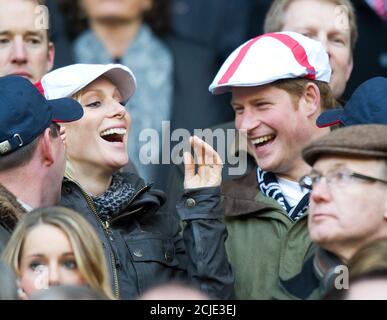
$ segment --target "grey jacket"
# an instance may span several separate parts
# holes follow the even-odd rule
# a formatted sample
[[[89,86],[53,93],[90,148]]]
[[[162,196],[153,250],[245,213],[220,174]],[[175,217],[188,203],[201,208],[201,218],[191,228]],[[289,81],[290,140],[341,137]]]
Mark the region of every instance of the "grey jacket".
[[[145,185],[142,179],[133,174],[122,174],[126,182],[130,183],[136,189],[128,207],[108,221],[104,220],[98,213],[92,200],[81,188],[78,184],[67,179],[63,181],[61,205],[71,208],[81,213],[92,225],[102,241],[112,277],[112,287],[116,297],[123,299],[135,298],[149,288],[155,285],[169,282],[173,280],[186,282],[197,287],[213,297],[224,299],[233,298],[234,275],[227,259],[224,244],[228,233],[223,222],[223,210],[220,200],[220,188],[204,188],[191,190],[183,195],[183,199],[177,204],[177,209],[185,225],[183,236],[181,236],[180,221],[175,215],[159,210],[165,201],[164,192],[157,190],[153,190],[150,185]]]

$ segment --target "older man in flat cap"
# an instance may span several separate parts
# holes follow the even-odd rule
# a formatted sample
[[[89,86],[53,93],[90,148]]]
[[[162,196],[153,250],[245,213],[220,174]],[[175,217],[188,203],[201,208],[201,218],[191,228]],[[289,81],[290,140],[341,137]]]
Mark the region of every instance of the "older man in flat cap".
[[[346,264],[361,247],[375,240],[387,237],[387,139],[387,126],[375,124],[351,126],[335,130],[326,136],[316,140],[304,148],[302,152],[304,160],[313,167],[311,172],[300,179],[300,187],[311,190],[308,223],[309,234],[312,240],[317,246],[313,253],[305,261],[302,272],[295,277],[282,283],[286,296],[294,298],[307,299],[314,299],[318,298],[334,285],[341,284],[336,280],[342,270],[335,267]]]

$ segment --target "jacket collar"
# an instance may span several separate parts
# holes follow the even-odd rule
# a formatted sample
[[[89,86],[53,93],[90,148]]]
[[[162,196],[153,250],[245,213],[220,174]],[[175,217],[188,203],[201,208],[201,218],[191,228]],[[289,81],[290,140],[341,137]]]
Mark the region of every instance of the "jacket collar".
[[[315,255],[313,260],[314,272],[316,276],[319,280],[322,292],[325,293],[334,288],[334,285],[336,278],[338,275],[336,268],[341,265],[343,265],[343,263],[337,256],[332,253],[325,250],[320,247],[316,247]]]
[[[14,229],[17,223],[26,211],[25,211],[17,200],[16,197],[3,186],[0,183],[0,224],[5,228],[10,231]]]
[[[256,201],[256,198],[259,192],[257,183],[256,178],[256,167],[248,174],[240,177],[234,180],[225,181],[221,187],[221,191],[224,198],[225,216],[230,216],[228,217],[250,214],[259,211],[268,207],[267,203],[260,201]]]

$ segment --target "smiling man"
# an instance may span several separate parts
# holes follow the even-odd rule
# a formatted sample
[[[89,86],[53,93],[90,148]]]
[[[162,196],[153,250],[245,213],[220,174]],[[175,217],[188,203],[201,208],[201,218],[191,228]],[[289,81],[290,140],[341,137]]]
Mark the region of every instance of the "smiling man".
[[[332,70],[332,75],[330,83],[331,88],[335,97],[340,98],[344,92],[348,80],[351,74],[353,67],[353,61],[352,52],[355,46],[357,38],[357,28],[356,19],[353,6],[349,0],[275,0],[272,5],[266,17],[264,28],[265,32],[292,31],[297,32],[321,42],[328,53]]]
[[[238,130],[246,134],[250,153],[255,157],[257,168],[249,175],[224,183],[222,191],[225,199],[226,220],[229,234],[226,244],[229,257],[236,275],[236,289],[237,297],[243,299],[268,299],[273,297],[278,289],[279,277],[286,279],[297,273],[311,244],[307,232],[305,213],[308,207],[308,194],[301,191],[298,184],[299,178],[309,172],[311,168],[302,160],[301,149],[312,140],[329,132],[328,128],[321,129],[316,126],[315,122],[320,112],[333,106],[334,100],[329,85],[331,70],[328,56],[320,43],[300,34],[291,32],[266,34],[250,40],[235,50],[224,63],[210,87],[210,91],[215,94],[231,91],[232,95],[231,104],[235,112],[235,125]]]
[[[10,1],[4,0],[0,0],[0,76],[13,74],[22,76],[33,82],[40,80],[45,73],[52,69],[54,60],[54,44],[48,40],[48,29],[43,29],[41,22],[43,12],[37,7],[45,2],[38,0],[14,0]]]

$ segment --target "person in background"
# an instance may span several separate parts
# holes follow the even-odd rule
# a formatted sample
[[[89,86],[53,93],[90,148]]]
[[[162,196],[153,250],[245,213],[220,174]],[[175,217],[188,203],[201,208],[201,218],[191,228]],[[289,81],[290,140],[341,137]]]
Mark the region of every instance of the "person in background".
[[[264,33],[284,31],[292,31],[297,32],[321,42],[329,56],[332,74],[330,85],[334,95],[337,99],[341,98],[345,90],[347,82],[350,77],[353,67],[353,53],[357,40],[358,34],[355,11],[353,6],[350,0],[274,0],[265,18],[264,29]]]
[[[36,12],[44,12],[36,10],[37,6],[44,5],[44,1],[38,0],[16,0],[12,1],[0,0],[0,38],[1,42],[0,49],[0,76],[9,75],[18,75],[26,78],[33,82],[40,80],[43,75],[52,69],[54,61],[55,50],[53,44],[49,39],[49,30],[44,28],[48,25],[48,17],[45,13],[40,13],[41,17]],[[36,21],[43,22],[38,27]]]
[[[60,130],[57,122],[64,122],[77,120],[83,116],[83,110],[80,104],[71,98],[47,101],[28,79],[18,76],[12,75],[10,76],[0,77],[0,114],[0,241],[0,250],[4,247],[18,220],[22,217],[24,213],[38,207],[54,205],[60,200],[61,192],[61,184],[65,168],[65,147],[60,135]]]
[[[27,299],[37,291],[60,285],[87,285],[109,298],[113,298],[110,286],[110,281],[105,258],[100,241],[91,226],[77,213],[69,209],[61,207],[47,207],[34,210],[27,215],[20,221],[12,235],[2,255],[2,259],[14,270],[18,278],[19,286],[19,298]]]
[[[99,65],[75,64],[49,72],[41,81],[41,88],[47,98],[73,97],[83,105],[85,116],[73,125],[64,124],[66,132],[67,168],[63,183],[61,204],[79,212],[92,224],[104,246],[112,281],[112,287],[116,298],[128,299],[136,297],[153,286],[176,280],[185,281],[213,297],[228,299],[233,295],[234,277],[225,252],[224,244],[227,234],[223,220],[223,212],[220,200],[221,162],[219,155],[208,145],[196,137],[191,138],[190,143],[200,160],[197,173],[190,153],[185,153],[186,172],[184,185],[186,190],[184,196],[177,205],[180,217],[186,223],[182,237],[180,233],[180,220],[162,208],[165,201],[165,193],[156,189],[133,173],[120,171],[128,162],[127,141],[132,119],[124,106],[135,92],[136,82],[134,75],[127,67],[117,64]]]

